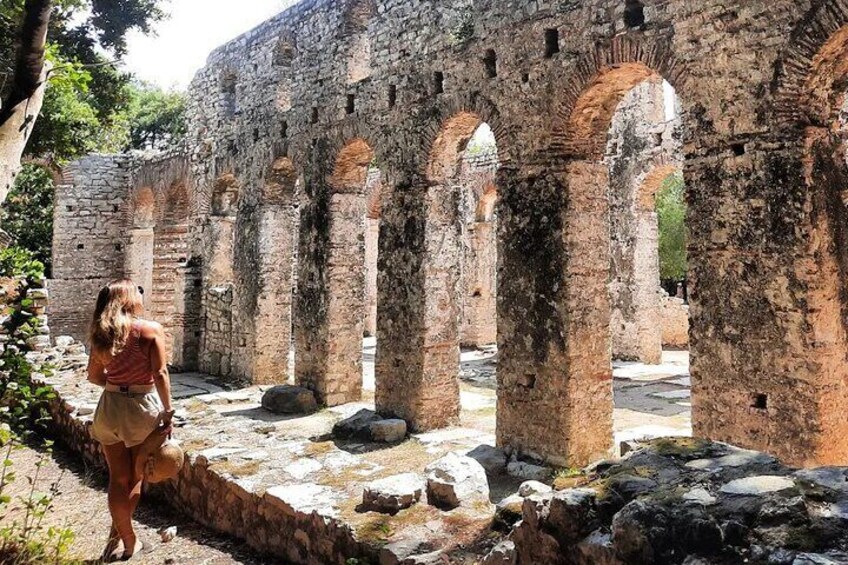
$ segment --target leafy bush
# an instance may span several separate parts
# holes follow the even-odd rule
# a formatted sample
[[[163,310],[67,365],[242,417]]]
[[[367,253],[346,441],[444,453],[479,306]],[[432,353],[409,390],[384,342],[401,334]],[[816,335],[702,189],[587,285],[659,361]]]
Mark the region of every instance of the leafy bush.
[[[54,184],[52,176],[44,167],[34,164],[25,164],[18,175],[5,203],[0,211],[0,225],[14,240],[16,245],[32,252],[32,258],[42,263],[47,274],[50,270],[52,243]]]
[[[688,236],[685,223],[686,211],[686,205],[684,199],[684,193],[685,185],[681,174],[675,174],[669,176],[662,184],[656,196],[656,206],[658,217],[660,269],[660,279],[667,281],[681,281],[685,280],[688,268],[686,248]]]
[[[25,279],[24,284],[30,286],[44,277],[44,264],[38,260],[33,252],[16,246],[13,246],[0,251],[0,277],[9,278],[21,278]]]

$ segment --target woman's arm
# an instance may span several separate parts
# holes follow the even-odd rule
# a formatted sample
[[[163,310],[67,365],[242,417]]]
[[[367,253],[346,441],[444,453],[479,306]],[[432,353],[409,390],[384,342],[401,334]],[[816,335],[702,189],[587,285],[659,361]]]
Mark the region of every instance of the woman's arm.
[[[107,380],[104,365],[95,357],[93,350],[89,356],[88,369],[88,375],[87,380],[93,384],[101,387],[105,387]]]
[[[170,380],[167,364],[167,356],[165,342],[166,338],[163,327],[159,324],[154,322],[149,322],[144,324],[141,334],[144,339],[149,342],[149,355],[151,366],[155,381],[155,385],[165,412],[170,412],[172,409],[171,403]]]

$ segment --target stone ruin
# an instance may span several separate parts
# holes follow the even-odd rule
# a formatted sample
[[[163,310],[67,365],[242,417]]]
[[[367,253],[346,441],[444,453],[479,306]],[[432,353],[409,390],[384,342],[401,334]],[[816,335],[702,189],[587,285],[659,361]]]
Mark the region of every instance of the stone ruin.
[[[848,464],[848,304],[843,281],[846,259],[845,79],[848,74],[848,2],[592,1],[517,1],[314,0],[300,3],[213,52],[190,86],[185,146],[163,154],[93,155],[67,166],[56,195],[51,324],[54,333],[83,337],[95,291],[112,278],[129,276],[145,287],[148,313],[167,327],[174,367],[215,375],[232,384],[297,384],[311,390],[322,407],[341,407],[362,399],[362,335],[376,336],[376,411],[422,433],[459,422],[459,347],[497,341],[497,444],[506,451],[563,466],[581,466],[608,456],[613,444],[612,356],[657,363],[663,343],[691,348],[693,435],[769,453],[796,467]],[[655,193],[669,175],[682,173],[686,183],[690,308],[658,293]],[[474,152],[483,124],[490,127],[496,148]]]

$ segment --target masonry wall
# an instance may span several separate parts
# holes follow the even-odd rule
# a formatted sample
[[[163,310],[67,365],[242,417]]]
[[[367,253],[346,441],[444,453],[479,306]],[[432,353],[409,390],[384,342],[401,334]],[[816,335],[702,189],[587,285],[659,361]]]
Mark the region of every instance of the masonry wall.
[[[612,404],[609,329],[609,170],[602,160],[613,113],[628,90],[646,80],[668,79],[680,95],[690,234],[693,422],[696,434],[771,451],[799,464],[843,462],[848,458],[843,278],[845,215],[838,196],[845,177],[830,131],[833,84],[840,84],[848,9],[844,0],[826,2],[679,0],[633,3],[618,1],[345,1],[304,1],[212,53],[190,88],[187,152],[192,203],[191,257],[202,257],[211,242],[199,226],[210,209],[214,185],[222,176],[233,175],[240,187],[234,226],[232,375],[251,380],[256,364],[259,242],[263,236],[257,214],[270,164],[288,157],[304,183],[300,237],[296,331],[308,331],[316,356],[335,348],[324,308],[335,298],[327,283],[328,225],[322,222],[326,180],[339,153],[352,139],[365,139],[385,176],[378,259],[377,369],[378,409],[410,418],[414,428],[446,423],[455,415],[459,389],[450,378],[459,339],[450,310],[455,310],[455,222],[444,214],[454,190],[441,191],[430,174],[434,145],[451,119],[465,113],[491,125],[498,142],[498,442],[508,448],[576,465],[604,456],[611,445]],[[302,296],[304,276],[318,294]],[[65,237],[59,230],[58,258]]]
[[[48,284],[51,300],[55,301],[51,308],[51,329],[55,335],[70,335],[82,340],[87,340],[87,333],[97,294],[103,286],[123,274],[125,229],[124,217],[129,203],[126,189],[132,170],[130,158],[122,156],[106,156],[92,155],[69,165],[63,170],[63,182],[56,186],[55,192],[53,252],[53,278]]]

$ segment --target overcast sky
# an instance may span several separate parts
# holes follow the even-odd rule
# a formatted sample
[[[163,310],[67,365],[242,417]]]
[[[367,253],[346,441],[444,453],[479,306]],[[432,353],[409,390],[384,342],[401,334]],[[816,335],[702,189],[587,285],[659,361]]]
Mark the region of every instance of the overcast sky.
[[[185,88],[199,69],[205,64],[206,57],[215,48],[247,31],[293,4],[294,0],[166,0],[165,8],[171,17],[156,26],[156,35],[148,36],[133,32],[128,37],[128,53],[124,60],[126,69],[134,73],[142,80],[154,83],[164,88]]]

